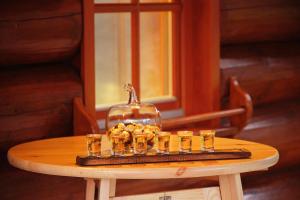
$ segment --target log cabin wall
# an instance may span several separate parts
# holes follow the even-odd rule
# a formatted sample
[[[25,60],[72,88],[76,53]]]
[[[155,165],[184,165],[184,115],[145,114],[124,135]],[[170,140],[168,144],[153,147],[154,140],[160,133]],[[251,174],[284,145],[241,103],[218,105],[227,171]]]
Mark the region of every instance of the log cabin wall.
[[[3,152],[13,145],[30,140],[63,135],[72,134],[72,99],[76,96],[82,96],[82,88],[79,73],[71,63],[73,57],[79,50],[82,32],[81,21],[81,3],[79,0],[39,1],[31,0],[27,1],[7,0],[0,3],[0,96],[0,150]]]
[[[248,176],[243,178],[245,191],[248,199],[300,199],[300,193],[297,188],[297,177],[299,177],[300,155],[300,149],[299,145],[300,139],[300,26],[300,2],[296,0],[254,0],[250,1],[242,0],[223,0],[221,4],[221,95],[223,104],[227,101],[228,92],[227,81],[230,76],[236,76],[242,87],[251,95],[255,107],[253,118],[243,132],[236,136],[238,138],[255,141],[271,145],[277,148],[280,154],[280,161],[269,173],[261,174],[257,180],[257,176]]]
[[[286,99],[292,99],[300,96],[300,84],[299,80],[300,76],[300,14],[300,2],[296,0],[255,0],[251,1],[237,0],[222,0],[221,17],[221,57],[222,89],[221,93],[223,98],[226,96],[227,90],[225,83],[230,75],[237,76],[240,83],[250,94],[255,105],[264,104]]]
[[[70,135],[73,134],[72,103],[73,97],[82,96],[82,85],[79,71],[72,64],[74,56],[79,53],[82,31],[82,9],[80,0],[28,0],[24,1],[12,0],[1,0],[0,5],[0,151],[1,155],[0,166],[0,199],[83,199],[84,189],[78,192],[78,188],[84,188],[83,181],[76,179],[43,175],[22,171],[9,166],[6,160],[6,153],[8,148],[16,144],[37,139]]]

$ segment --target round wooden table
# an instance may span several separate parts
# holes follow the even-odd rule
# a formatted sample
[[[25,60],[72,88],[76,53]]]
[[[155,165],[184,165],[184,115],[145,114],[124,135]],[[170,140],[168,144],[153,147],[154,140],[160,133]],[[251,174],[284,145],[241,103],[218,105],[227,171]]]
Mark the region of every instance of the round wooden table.
[[[248,159],[218,160],[204,161],[174,162],[166,163],[144,164],[121,165],[89,167],[82,167],[75,164],[76,155],[86,155],[86,140],[84,136],[69,137],[48,139],[30,142],[18,145],[11,148],[8,153],[8,159],[11,165],[21,169],[33,172],[52,175],[77,177],[81,177],[87,179],[86,199],[94,199],[95,187],[95,180],[100,179],[99,194],[99,199],[103,200],[114,199],[137,199],[133,197],[129,198],[114,197],[116,181],[116,179],[158,179],[181,178],[213,176],[219,176],[219,188],[216,189],[221,194],[213,198],[225,200],[243,199],[243,193],[241,184],[240,173],[261,170],[265,170],[276,164],[279,158],[278,151],[273,147],[262,144],[240,140],[221,138],[215,138],[215,148],[218,149],[244,148],[252,152],[252,156]],[[108,148],[104,144],[102,148]],[[140,199],[146,199],[145,196]]]

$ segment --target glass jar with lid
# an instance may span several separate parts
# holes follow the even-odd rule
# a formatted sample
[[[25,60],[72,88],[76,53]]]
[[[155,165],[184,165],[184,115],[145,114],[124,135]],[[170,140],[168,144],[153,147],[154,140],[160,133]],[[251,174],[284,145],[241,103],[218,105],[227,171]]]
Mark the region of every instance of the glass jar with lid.
[[[139,103],[135,90],[131,84],[127,84],[125,88],[129,93],[129,99],[127,104],[113,105],[108,111],[106,121],[106,128],[109,140],[112,142],[112,151],[114,155],[121,155],[115,152],[120,152],[118,149],[113,149],[120,146],[126,149],[122,152],[128,153],[133,152],[133,147],[137,148],[139,147],[144,148],[143,144],[138,144],[134,145],[133,142],[138,140],[134,140],[135,135],[140,137],[143,133],[146,139],[145,141],[148,151],[153,149],[156,134],[160,131],[161,127],[161,120],[160,113],[154,105],[149,103]],[[114,145],[113,137],[114,138],[118,137],[118,141],[121,141],[125,144],[121,145]],[[134,153],[140,152],[145,153],[145,151],[140,151],[137,149],[135,149]]]

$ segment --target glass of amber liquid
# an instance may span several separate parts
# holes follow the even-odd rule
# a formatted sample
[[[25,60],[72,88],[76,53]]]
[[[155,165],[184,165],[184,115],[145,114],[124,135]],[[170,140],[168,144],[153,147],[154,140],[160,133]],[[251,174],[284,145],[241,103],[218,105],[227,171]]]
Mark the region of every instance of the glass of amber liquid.
[[[201,130],[200,133],[200,137],[202,138],[203,142],[202,150],[207,151],[214,151],[214,144],[215,130]]]
[[[187,153],[191,153],[192,151],[192,143],[193,131],[178,131],[177,134],[179,138],[179,151],[182,152]]]
[[[87,148],[88,156],[100,156],[101,154],[101,140],[102,138],[100,134],[88,134],[86,135],[87,143]]]
[[[112,150],[112,154],[116,156],[123,156],[125,154],[126,150],[125,146],[126,138],[121,134],[113,134],[115,135],[111,135],[111,142]]]
[[[171,136],[170,132],[158,132],[157,139],[157,152],[163,154],[169,154],[170,138],[170,134]]]
[[[135,132],[133,136],[133,140],[134,154],[146,154],[147,152],[147,135],[141,131],[137,131],[139,132]]]

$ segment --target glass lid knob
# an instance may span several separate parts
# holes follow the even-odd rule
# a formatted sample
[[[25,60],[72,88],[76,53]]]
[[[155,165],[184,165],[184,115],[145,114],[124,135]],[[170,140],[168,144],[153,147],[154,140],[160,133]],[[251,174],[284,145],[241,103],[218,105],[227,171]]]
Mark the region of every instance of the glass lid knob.
[[[128,83],[124,85],[124,89],[128,92],[129,92],[129,97],[128,104],[140,104],[140,103],[137,97],[134,87],[133,88],[132,84]]]

